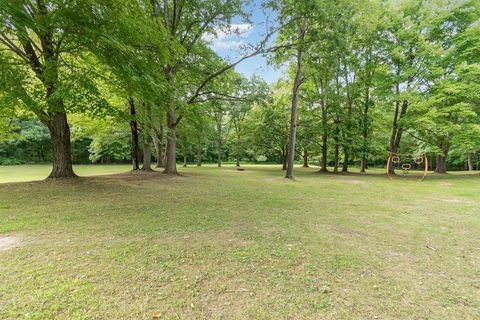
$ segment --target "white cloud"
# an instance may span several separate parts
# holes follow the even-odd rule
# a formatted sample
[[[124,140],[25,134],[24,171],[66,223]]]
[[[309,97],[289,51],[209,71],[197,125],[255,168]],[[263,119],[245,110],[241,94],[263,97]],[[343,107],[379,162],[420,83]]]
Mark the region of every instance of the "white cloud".
[[[239,48],[247,44],[241,40],[247,38],[250,33],[253,29],[253,26],[250,24],[232,24],[229,28],[216,30],[214,33],[204,34],[203,39],[208,43],[213,50],[229,49]]]

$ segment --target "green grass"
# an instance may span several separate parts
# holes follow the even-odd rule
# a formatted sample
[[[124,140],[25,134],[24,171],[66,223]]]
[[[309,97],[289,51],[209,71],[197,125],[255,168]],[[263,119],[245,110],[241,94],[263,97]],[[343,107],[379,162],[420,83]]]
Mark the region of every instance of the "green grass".
[[[23,182],[44,180],[50,173],[53,167],[46,165],[33,165],[11,166],[0,166],[0,183],[11,182]],[[110,174],[126,172],[132,169],[130,165],[75,165],[74,169],[77,175],[82,176],[92,176]]]
[[[159,312],[164,319],[480,319],[480,176],[461,174],[431,177],[422,183],[412,179],[386,179],[380,170],[375,174],[321,175],[314,169],[296,169],[297,181],[287,181],[277,166],[246,166],[243,172],[227,167],[221,169],[210,167],[181,169],[182,176],[172,177],[161,174],[123,174],[82,178],[74,181],[11,183],[0,184],[0,234],[17,236],[21,241],[20,247],[0,252],[0,319],[150,319],[153,312]],[[49,172],[47,167],[0,167],[0,180],[19,181],[31,176],[35,180]],[[128,167],[81,167],[84,175],[126,171]]]

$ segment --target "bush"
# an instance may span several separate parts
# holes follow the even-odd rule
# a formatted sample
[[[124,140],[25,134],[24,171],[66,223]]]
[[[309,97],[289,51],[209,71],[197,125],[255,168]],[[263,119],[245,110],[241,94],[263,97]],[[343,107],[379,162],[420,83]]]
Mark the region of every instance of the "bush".
[[[0,165],[6,165],[4,166],[12,165],[16,165],[25,164],[24,162],[15,158],[0,158]]]

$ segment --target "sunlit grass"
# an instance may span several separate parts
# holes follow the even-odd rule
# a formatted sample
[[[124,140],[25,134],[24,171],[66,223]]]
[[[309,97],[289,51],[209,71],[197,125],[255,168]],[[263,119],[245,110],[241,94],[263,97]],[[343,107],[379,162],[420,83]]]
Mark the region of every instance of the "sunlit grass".
[[[153,312],[159,312],[164,319],[375,319],[480,319],[480,237],[480,176],[476,174],[433,175],[423,182],[412,179],[387,179],[381,169],[374,170],[374,174],[322,175],[311,169],[296,168],[296,181],[287,181],[278,166],[245,166],[246,171],[236,171],[233,166],[221,167],[181,168],[182,176],[172,177],[161,174],[124,174],[55,182],[4,183],[0,185],[0,235],[16,236],[20,241],[19,247],[0,252],[0,319],[150,319]],[[30,171],[32,179],[43,178],[50,170],[32,173],[36,167],[7,167],[7,178],[0,174],[4,182],[26,179]],[[77,167],[80,175],[129,171],[129,166],[99,167]]]
[[[45,179],[50,173],[52,167],[48,165],[22,165],[18,166],[0,166],[0,183],[9,182],[17,182],[36,181]],[[74,169],[78,176],[91,176],[125,172],[131,169],[131,165],[75,165]]]

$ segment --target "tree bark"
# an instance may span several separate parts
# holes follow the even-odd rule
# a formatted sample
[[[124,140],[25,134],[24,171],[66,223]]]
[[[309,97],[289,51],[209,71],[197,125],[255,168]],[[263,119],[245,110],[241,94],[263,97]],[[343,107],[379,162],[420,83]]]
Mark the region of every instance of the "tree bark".
[[[365,173],[368,165],[367,164],[367,153],[369,148],[368,143],[369,121],[368,116],[370,101],[370,91],[368,86],[365,91],[365,100],[363,114],[362,122],[363,132],[363,140],[361,164],[360,172]]]
[[[403,132],[403,126],[399,123],[405,115],[408,108],[408,101],[403,101],[402,105],[400,110],[400,102],[397,102],[393,125],[392,134],[390,142],[390,154],[398,153],[400,146],[401,139]],[[394,175],[395,171],[395,164],[391,161],[389,168],[389,173]]]
[[[202,165],[202,150],[199,146],[197,149],[197,167],[201,167]]]
[[[447,171],[446,163],[446,159],[448,155],[448,149],[443,142],[440,146],[440,148],[442,152],[442,154],[437,154],[436,157],[436,164],[435,173],[441,174],[445,174]]]
[[[293,87],[292,99],[291,110],[290,133],[289,138],[289,144],[287,158],[287,168],[285,177],[289,179],[293,179],[293,171],[295,155],[296,136],[297,116],[298,101],[299,95],[299,90],[301,85],[302,67],[302,50],[299,46],[297,49],[297,59],[296,74]],[[304,26],[299,26],[299,37],[303,38],[305,31]]]
[[[52,113],[47,126],[50,132],[53,157],[53,168],[48,178],[57,179],[74,178],[76,176],[73,170],[71,156],[71,149],[70,130],[67,119],[66,113],[62,112],[58,113]]]
[[[176,127],[177,123],[175,119],[175,114],[173,110],[167,113],[167,124],[168,128],[167,143],[167,159],[164,171],[164,173],[169,174],[178,174],[176,166]]]
[[[308,153],[307,149],[304,149],[303,156],[303,167],[307,168],[309,167],[308,158]]]
[[[282,171],[285,170],[287,170],[287,154],[286,147],[283,147],[282,150]]]
[[[222,131],[222,118],[224,118],[220,115],[221,116],[218,116],[216,125],[217,129],[217,136],[218,134],[217,141],[217,166],[220,167],[222,166],[222,150],[223,146]]]
[[[468,171],[473,171],[475,170],[473,160],[473,156],[470,152],[467,157],[467,161]]]
[[[236,167],[240,167],[240,137],[238,129],[237,130],[237,134],[236,151]]]
[[[392,134],[390,140],[390,154],[398,153],[403,132],[403,126],[401,122],[405,115],[409,106],[408,101],[404,100],[401,102],[397,99],[393,121],[392,130]],[[392,161],[389,165],[389,174],[395,174],[395,165]],[[396,82],[396,93],[398,98],[400,92],[400,83]],[[397,78],[400,74],[400,67],[397,63]],[[409,80],[407,83],[407,90],[410,86]]]
[[[347,136],[346,142],[343,146],[344,150],[344,160],[342,168],[342,172],[348,172],[349,162],[349,156],[351,145],[351,140],[350,138],[352,134],[352,124],[353,102],[353,94],[350,90],[351,87],[349,81],[348,76],[347,67],[345,64],[345,79],[347,98],[348,109],[347,120],[347,132],[346,136]]]
[[[344,151],[344,160],[342,168],[342,172],[346,173],[348,172],[349,162],[349,153],[348,146]]]
[[[188,163],[187,155],[184,155],[183,158],[183,167],[187,167],[187,161]]]
[[[322,96],[321,100],[322,122],[322,131],[323,129],[322,138],[322,156],[320,166],[320,172],[323,173],[327,173],[328,171],[328,118],[327,107],[326,102],[324,97]],[[323,87],[322,89],[322,95],[323,93]]]
[[[361,173],[365,173],[368,166],[367,158],[365,154],[362,155],[360,170]]]
[[[241,154],[237,153],[236,158],[236,167],[240,167],[240,155]]]
[[[131,118],[130,122],[131,136],[131,150],[132,166],[133,166],[132,170],[138,170],[140,169],[139,164],[139,145],[138,130],[138,126],[137,122],[135,118],[136,114],[136,111],[134,102],[133,97],[129,99],[130,114]]]
[[[151,167],[151,159],[152,155],[151,150],[151,137],[147,137],[145,138],[144,147],[143,166],[141,170],[149,172],[153,171]]]
[[[334,168],[333,173],[338,173],[339,163],[339,145],[338,138],[335,138],[334,155]]]
[[[155,137],[156,158],[157,162],[156,167],[159,168],[163,168],[165,165],[164,153],[163,148],[163,136],[164,132],[163,125],[161,125],[160,128]]]
[[[320,172],[323,173],[329,172],[328,171],[328,138],[326,134],[324,133],[322,136],[322,154],[320,166]]]

